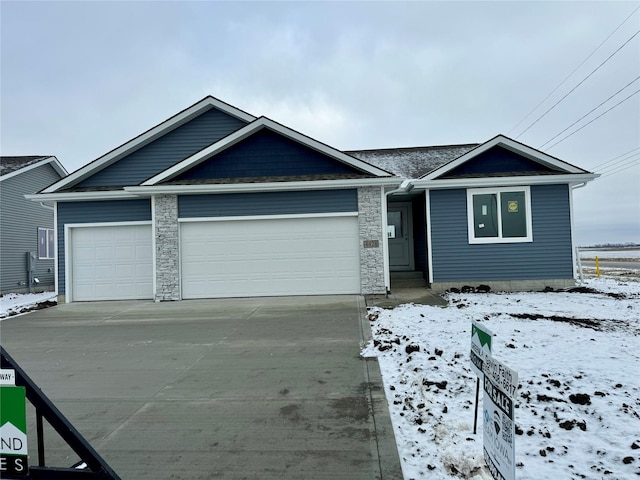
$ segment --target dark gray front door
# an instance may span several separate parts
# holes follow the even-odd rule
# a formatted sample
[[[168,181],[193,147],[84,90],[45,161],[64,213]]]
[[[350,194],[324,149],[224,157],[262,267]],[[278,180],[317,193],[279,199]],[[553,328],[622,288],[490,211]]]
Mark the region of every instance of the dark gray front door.
[[[387,230],[389,254],[389,262],[390,270],[398,271],[405,270],[414,270],[413,245],[412,218],[411,203],[391,203],[388,205],[387,222],[388,226]]]

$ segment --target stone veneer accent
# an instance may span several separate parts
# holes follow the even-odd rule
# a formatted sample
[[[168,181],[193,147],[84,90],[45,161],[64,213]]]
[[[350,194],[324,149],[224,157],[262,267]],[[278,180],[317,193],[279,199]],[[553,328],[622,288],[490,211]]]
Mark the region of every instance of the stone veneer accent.
[[[387,294],[384,277],[384,261],[382,217],[382,196],[381,187],[360,187],[358,191],[358,211],[360,255],[361,294]],[[378,246],[370,247],[371,241]],[[365,240],[369,244],[365,247]]]
[[[156,274],[156,285],[155,302],[180,300],[179,250],[178,204],[176,195],[155,195],[152,200],[154,204],[154,226],[156,262],[155,266]]]

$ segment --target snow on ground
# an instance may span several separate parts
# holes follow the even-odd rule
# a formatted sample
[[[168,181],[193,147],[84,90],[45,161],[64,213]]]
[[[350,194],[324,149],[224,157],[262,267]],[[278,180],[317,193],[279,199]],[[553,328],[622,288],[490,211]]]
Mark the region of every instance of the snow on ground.
[[[392,310],[371,309],[369,315],[374,341],[364,348],[362,356],[379,358],[405,479],[434,479],[471,478],[479,474],[483,465],[482,408],[479,409],[477,434],[473,434],[474,406],[476,379],[469,365],[471,319],[482,321],[494,334],[493,356],[519,373],[516,409],[516,475],[517,479],[630,479],[640,477],[640,282],[603,279],[587,279],[583,293],[530,293],[448,294],[449,307],[404,305]]]
[[[50,306],[52,302],[56,301],[56,296],[54,292],[42,292],[44,293],[30,294],[21,294],[11,293],[0,296],[0,319],[8,316],[12,316],[32,310],[38,305],[44,304]]]

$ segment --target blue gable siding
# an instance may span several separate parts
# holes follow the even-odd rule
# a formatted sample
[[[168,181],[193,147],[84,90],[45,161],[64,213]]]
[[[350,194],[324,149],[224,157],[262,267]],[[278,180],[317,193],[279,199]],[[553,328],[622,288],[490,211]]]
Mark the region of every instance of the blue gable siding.
[[[148,221],[152,220],[151,209],[151,203],[149,199],[134,199],[136,200],[65,202],[57,202],[58,266],[58,295],[64,295],[66,290],[65,265],[65,247],[64,228],[65,224],[141,221]]]
[[[236,130],[244,126],[246,122],[231,116],[213,108],[132,153],[75,185],[75,187],[91,187],[136,185],[221,139]]]
[[[573,279],[572,248],[570,225],[569,186],[565,185],[531,186],[531,199],[533,243],[495,244],[468,244],[466,193],[465,189],[435,190],[430,191],[433,273],[433,282],[463,282],[501,280],[560,279]]]
[[[343,190],[297,191],[275,192],[223,194],[213,195],[184,195],[178,197],[178,210],[180,218],[212,217],[231,216],[300,214],[340,212],[354,212],[358,210],[356,189],[347,189]]]
[[[175,180],[209,179],[228,178],[286,176],[329,174],[345,174],[362,173],[356,169],[285,137],[268,129],[264,128],[249,137],[225,150],[176,177]]]
[[[538,173],[560,173],[560,171],[552,169],[544,165],[526,158],[505,148],[499,147],[494,147],[482,153],[459,166],[439,178],[472,177],[497,175],[507,173],[513,174]]]

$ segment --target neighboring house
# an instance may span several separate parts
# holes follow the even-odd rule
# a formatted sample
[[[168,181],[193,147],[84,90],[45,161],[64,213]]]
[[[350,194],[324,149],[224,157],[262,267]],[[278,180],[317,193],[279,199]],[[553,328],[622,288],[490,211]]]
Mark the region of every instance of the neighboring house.
[[[170,300],[251,296],[336,294],[384,294],[391,289],[391,271],[414,270],[436,288],[475,282],[518,288],[567,285],[573,281],[571,187],[591,180],[597,176],[501,136],[480,145],[368,151],[344,153],[264,117],[258,118],[214,98],[209,96],[31,197],[35,201],[55,203],[57,215],[57,292],[66,301],[141,299]]]
[[[25,199],[24,195],[36,193],[67,175],[66,171],[54,156],[2,156],[0,160],[0,293],[17,292],[15,293],[50,291],[54,291],[54,209],[50,206],[44,206]]]

